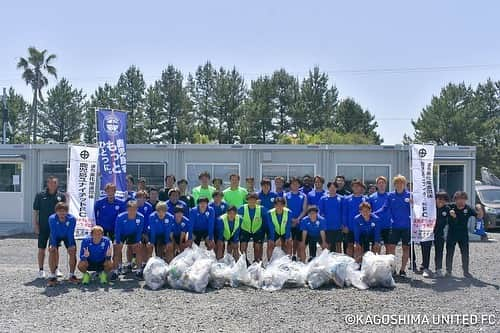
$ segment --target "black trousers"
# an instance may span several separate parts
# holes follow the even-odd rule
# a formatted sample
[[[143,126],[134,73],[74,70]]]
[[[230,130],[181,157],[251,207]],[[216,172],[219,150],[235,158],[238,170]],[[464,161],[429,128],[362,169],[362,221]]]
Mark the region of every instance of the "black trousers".
[[[453,239],[447,239],[446,246],[446,271],[451,273],[453,264],[453,260],[455,248],[457,243],[460,249],[462,262],[462,268],[465,274],[469,272],[469,242],[468,238],[461,238],[457,239],[451,238]]]
[[[435,263],[435,269],[437,270],[441,270],[442,268],[443,260],[443,256],[445,241],[443,237],[435,236],[434,245],[435,255],[434,259]]]
[[[425,269],[429,269],[430,259],[431,250],[432,246],[432,241],[426,241],[420,243],[422,254],[422,268]]]

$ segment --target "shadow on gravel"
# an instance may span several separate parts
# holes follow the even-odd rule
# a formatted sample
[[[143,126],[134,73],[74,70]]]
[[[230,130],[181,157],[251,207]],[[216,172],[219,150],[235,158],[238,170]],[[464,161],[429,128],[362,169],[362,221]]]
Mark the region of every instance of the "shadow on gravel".
[[[500,286],[495,284],[488,283],[475,278],[468,278],[456,277],[452,276],[452,277],[429,280],[429,282],[424,281],[420,280],[414,280],[411,282],[411,286],[417,288],[427,289],[431,289],[437,292],[449,292],[472,287],[478,287],[482,288],[487,287],[493,287],[497,290],[500,290]]]

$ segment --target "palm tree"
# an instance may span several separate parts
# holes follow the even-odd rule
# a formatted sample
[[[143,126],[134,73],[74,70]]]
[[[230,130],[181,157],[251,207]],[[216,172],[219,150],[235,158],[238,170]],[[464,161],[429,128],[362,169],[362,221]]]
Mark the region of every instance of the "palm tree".
[[[21,57],[16,67],[23,70],[22,77],[25,81],[27,85],[30,85],[33,91],[33,97],[32,110],[29,115],[28,128],[28,138],[32,130],[32,142],[36,143],[37,134],[38,108],[38,102],[39,100],[43,102],[42,88],[48,85],[48,79],[45,75],[45,72],[57,78],[56,68],[50,64],[56,57],[55,53],[47,56],[47,50],[40,51],[33,47],[28,47],[28,53],[29,55],[27,59]]]

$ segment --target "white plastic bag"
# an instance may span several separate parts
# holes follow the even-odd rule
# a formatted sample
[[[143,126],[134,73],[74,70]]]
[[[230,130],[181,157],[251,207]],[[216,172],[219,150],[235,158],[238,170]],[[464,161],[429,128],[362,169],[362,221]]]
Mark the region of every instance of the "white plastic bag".
[[[243,284],[254,288],[258,289],[262,288],[263,284],[263,274],[264,270],[262,266],[262,262],[254,262],[254,263],[250,265],[247,269],[247,278],[242,281]]]
[[[165,283],[168,270],[168,266],[162,258],[156,257],[151,257],[148,261],[144,269],[143,274],[145,281],[146,285],[153,290],[160,289]]]
[[[355,262],[353,258],[343,254],[338,254],[330,253],[331,261],[327,264],[329,265],[328,270],[330,278],[335,284],[337,286],[341,288],[345,286],[345,282],[347,275],[347,266]]]
[[[226,276],[225,277],[226,281],[229,281],[229,285],[234,288],[238,287],[242,284],[249,279],[248,274],[246,259],[246,255],[241,255],[238,260],[232,268],[228,271]]]
[[[378,287],[393,288],[396,286],[392,274],[395,268],[395,255],[377,255],[370,251],[364,254],[361,267],[361,275],[363,282],[367,284],[370,287]]]
[[[230,282],[229,276],[231,276],[233,268],[235,265],[235,260],[230,254],[226,254],[224,257],[217,262],[213,263],[210,270],[210,274],[209,283],[211,287],[215,289],[219,289],[223,288],[225,284]]]
[[[291,287],[303,287],[306,285],[308,269],[304,263],[297,261],[292,261],[287,264],[279,267],[282,271],[286,272],[287,276],[286,280],[285,285]]]
[[[308,263],[307,278],[307,283],[311,289],[316,289],[326,284],[330,281],[330,277],[329,268],[332,264],[332,260],[327,249],[324,249],[318,257],[315,257],[312,261]]]
[[[185,271],[181,278],[182,289],[196,292],[201,293],[205,292],[207,286],[209,281],[209,275],[211,266],[214,262],[210,259],[206,258],[207,259],[199,259],[194,262],[194,264]]]
[[[354,262],[348,265],[347,264],[346,273],[346,277],[345,282],[346,286],[351,286],[351,285],[358,289],[362,290],[366,290],[370,287],[363,281],[361,272],[359,269],[359,264]]]
[[[173,259],[170,264],[168,270],[168,277],[167,279],[170,286],[175,289],[182,289],[183,284],[182,283],[182,277],[185,272],[190,266],[194,264],[194,252],[192,248],[187,248]]]

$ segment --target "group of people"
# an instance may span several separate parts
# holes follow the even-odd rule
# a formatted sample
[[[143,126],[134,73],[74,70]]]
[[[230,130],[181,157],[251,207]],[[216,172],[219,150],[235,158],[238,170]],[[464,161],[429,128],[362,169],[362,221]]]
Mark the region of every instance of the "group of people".
[[[46,190],[37,195],[34,204],[34,225],[38,238],[40,278],[45,276],[43,268],[46,246],[49,241],[49,285],[57,284],[59,254],[58,249],[63,242],[68,252],[70,271],[69,282],[80,282],[75,276],[76,266],[83,274],[82,283],[88,284],[91,278],[89,271],[97,272],[101,283],[107,283],[109,273],[112,280],[118,279],[120,274],[130,272],[135,264],[137,277],[141,278],[144,266],[153,253],[169,262],[178,254],[194,243],[215,251],[217,259],[221,259],[226,251],[236,259],[242,254],[247,254],[249,241],[253,241],[253,261],[264,260],[264,249],[269,260],[275,247],[280,247],[295,260],[307,261],[316,256],[318,246],[339,253],[343,252],[359,261],[367,250],[380,253],[383,246],[386,254],[395,254],[396,246],[401,242],[402,258],[399,275],[405,276],[410,255],[411,237],[411,212],[412,200],[406,178],[400,174],[393,178],[394,191],[387,192],[387,180],[383,175],[376,179],[376,191],[368,195],[366,186],[361,180],[353,179],[350,184],[351,192],[346,189],[346,179],[341,175],[326,184],[322,176],[289,179],[286,190],[284,177],[276,177],[273,182],[266,177],[260,181],[260,191],[255,191],[252,178],[246,179],[247,187],[240,187],[240,175],[232,174],[229,178],[230,186],[223,190],[211,185],[209,173],[203,172],[198,176],[199,184],[188,193],[188,182],[183,179],[176,182],[174,175],[166,176],[164,189],[148,188],[146,182],[140,179],[136,190],[132,176],[127,177],[128,196],[123,200],[116,197],[116,186],[111,183],[105,185],[105,196],[96,201],[94,209],[96,225],[81,244],[78,266],[76,244],[73,236],[76,223],[75,217],[69,214],[64,195],[57,191],[57,178],[49,177]],[[446,274],[451,274],[453,255],[457,243],[461,247],[463,275],[469,276],[468,230],[467,226],[469,217],[478,215],[467,203],[467,193],[460,191],[454,194],[454,203],[450,203],[446,192],[437,192],[436,199],[438,214],[435,229],[435,242],[421,242],[423,261],[420,269],[413,267],[415,271],[431,276],[429,266],[431,247],[435,246],[436,277],[443,276],[442,269],[443,250],[446,243]],[[123,264],[122,253],[126,244],[126,263]]]

